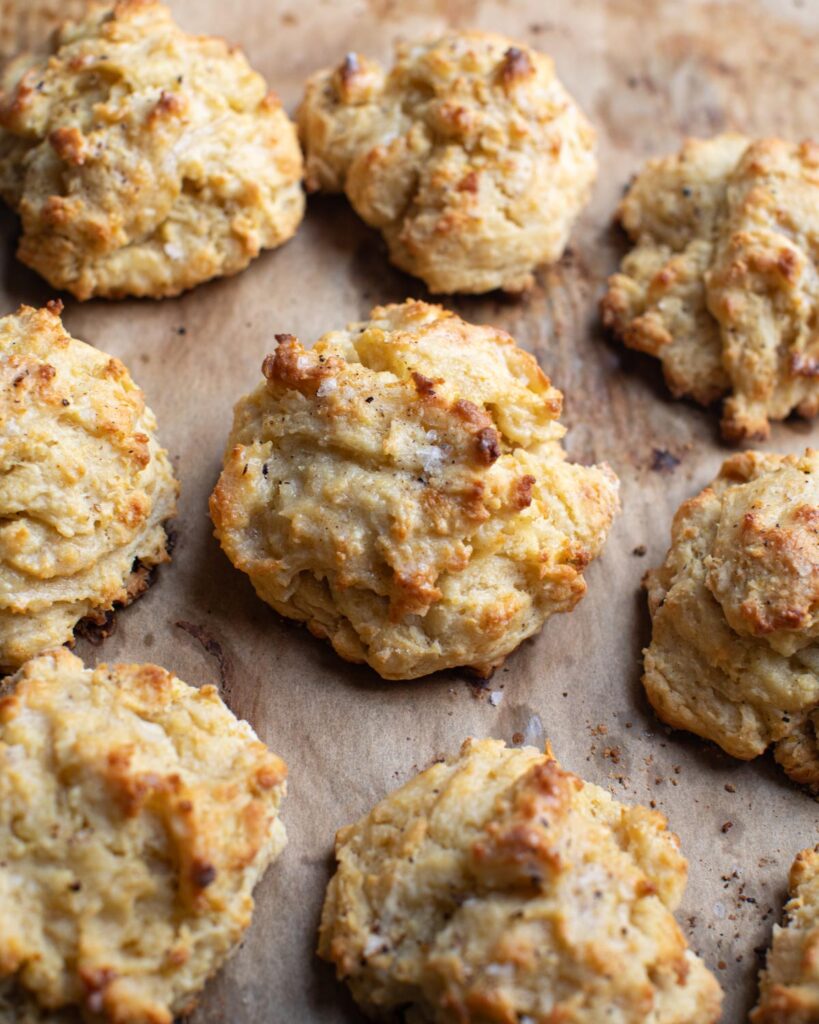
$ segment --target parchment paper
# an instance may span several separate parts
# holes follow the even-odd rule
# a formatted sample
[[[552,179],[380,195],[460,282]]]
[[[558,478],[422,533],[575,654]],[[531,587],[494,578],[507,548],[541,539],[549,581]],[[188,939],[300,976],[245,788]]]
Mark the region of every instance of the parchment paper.
[[[290,790],[284,810],[290,845],[258,889],[255,921],[238,954],[204,993],[194,1024],[282,1024],[360,1020],[345,991],[312,953],[335,829],[354,819],[396,785],[471,734],[541,742],[548,736],[564,765],[628,801],[653,802],[668,815],[690,861],[690,881],[679,920],[726,989],[725,1022],[742,1021],[755,996],[758,954],[779,914],[788,865],[796,851],[819,840],[817,804],[782,775],[767,757],[746,765],[683,733],[672,734],[655,720],[638,684],[649,619],[639,585],[643,571],[663,558],[675,507],[706,484],[729,451],[719,443],[716,412],[670,400],[654,361],[627,352],[601,334],[596,309],[604,278],[615,268],[625,242],[609,221],[628,177],[646,156],[676,149],[684,134],[710,134],[729,127],[799,139],[815,131],[819,97],[819,2],[812,0],[724,3],[579,0],[353,0],[170,0],[177,18],[186,29],[223,35],[239,43],[292,111],[308,73],[355,48],[384,60],[394,40],[456,25],[501,30],[553,54],[562,78],[598,127],[601,172],[593,198],[560,265],[539,275],[536,289],[522,302],[497,297],[452,300],[449,304],[468,320],[500,324],[536,355],[565,395],[568,448],[577,461],[608,460],[622,478],[623,509],[601,558],[588,572],[589,593],[572,615],[555,617],[481,691],[456,672],[410,684],[384,683],[368,670],[347,665],[301,628],[280,619],[256,598],[245,578],[231,567],[212,538],[206,500],[217,476],[234,400],[255,384],[275,332],[293,332],[306,341],[363,315],[377,302],[425,296],[422,284],[389,268],[380,238],[363,226],[341,198],[311,198],[307,218],[293,242],[258,259],[245,274],[198,288],[177,300],[80,304],[66,297],[65,321],[71,333],[123,359],[148,396],[183,485],[174,557],[145,597],[117,617],[117,632],[99,648],[81,642],[77,651],[90,663],[106,660],[157,661],[193,684],[216,683],[227,701],[290,766]],[[17,223],[7,212],[0,216],[0,312],[53,297],[53,291],[13,260]],[[1,0],[0,50],[31,42],[57,14],[81,7],[78,0]],[[768,448],[791,453],[819,440],[819,427],[797,422],[775,427]]]

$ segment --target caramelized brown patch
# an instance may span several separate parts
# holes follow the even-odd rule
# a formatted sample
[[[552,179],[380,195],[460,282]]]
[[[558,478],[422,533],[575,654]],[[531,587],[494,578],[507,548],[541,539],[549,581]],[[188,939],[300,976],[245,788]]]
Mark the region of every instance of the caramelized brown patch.
[[[395,622],[401,621],[406,615],[424,613],[434,603],[440,601],[443,596],[441,592],[434,584],[434,578],[429,571],[418,571],[405,574],[398,572],[394,572],[393,581],[396,591],[392,598],[390,606],[390,621]]]
[[[466,191],[474,194],[478,192],[479,182],[478,174],[474,171],[470,171],[462,178],[457,187],[459,191]]]
[[[520,510],[526,508],[530,505],[533,499],[533,490],[536,480],[534,476],[528,474],[515,481],[514,488],[513,506]]]
[[[798,276],[799,260],[796,252],[791,247],[784,247],[780,252],[777,258],[776,265],[777,269],[782,276],[790,282],[794,282]]]
[[[501,455],[500,439],[497,431],[491,427],[487,427],[478,431],[475,437],[476,448],[478,460],[485,465],[492,465]]]
[[[486,486],[481,479],[476,478],[471,480],[459,495],[459,499],[465,515],[474,522],[479,523],[489,518],[490,513],[486,506],[485,499]]]
[[[84,166],[88,151],[85,139],[80,130],[75,126],[58,128],[49,135],[49,142],[60,159],[73,166]]]
[[[21,702],[19,697],[15,694],[8,694],[0,698],[0,723],[6,724],[10,722],[19,714],[21,707]]]
[[[739,482],[746,482],[754,477],[756,471],[758,456],[752,452],[739,452],[726,459],[720,470],[719,476],[724,479]],[[701,493],[709,495],[714,494],[710,486]]]
[[[332,86],[338,100],[344,104],[354,105],[367,102],[377,92],[381,79],[380,69],[365,58],[361,58],[356,52],[349,52],[332,75]]]
[[[265,357],[262,367],[262,373],[269,383],[296,390],[307,396],[314,396],[322,380],[333,375],[340,366],[340,360],[332,356],[322,364],[313,353],[306,351],[295,336],[288,334],[276,334],[278,345],[274,353]]]
[[[76,204],[70,200],[58,195],[50,195],[43,204],[42,211],[43,220],[55,227],[65,226],[71,222]]]
[[[110,357],[107,362],[103,370],[103,375],[114,380],[124,380],[128,378],[128,371],[122,362],[117,357]]]
[[[204,889],[213,883],[217,876],[217,870],[215,866],[209,862],[201,860],[194,859],[190,868],[190,879],[194,886],[199,889]]]
[[[106,989],[116,979],[117,975],[113,969],[105,967],[90,967],[83,965],[78,968],[79,979],[86,993],[85,1004],[89,1012],[99,1014],[104,1008],[103,995]]]
[[[420,397],[425,398],[431,398],[436,396],[435,385],[441,381],[435,381],[414,370],[411,376],[417,392]]]
[[[465,399],[458,399],[451,407],[452,413],[462,422],[476,429],[476,430],[492,426],[492,420],[488,414],[474,403]]]
[[[287,777],[287,767],[284,761],[279,758],[274,758],[271,754],[266,761],[257,771],[254,777],[256,786],[262,790],[267,790],[272,789],[281,784]]]
[[[504,55],[504,59],[501,68],[501,76],[504,86],[509,87],[530,76],[535,72],[529,53],[517,47],[513,46],[508,48]]]
[[[473,844],[472,857],[480,874],[499,884],[538,888],[561,864],[561,858],[554,844],[552,828],[558,820],[564,818],[570,806],[574,790],[583,786],[580,780],[562,770],[554,760],[545,760],[534,765],[515,785],[508,805],[499,809],[498,815],[485,827],[487,837]]]
[[[187,102],[184,96],[177,92],[170,92],[162,90],[160,97],[149,116],[149,121],[152,121],[164,118],[172,118],[181,116],[187,107]]]
[[[798,522],[804,523],[812,528],[819,525],[819,507],[808,504],[801,504],[793,510],[793,518]]]

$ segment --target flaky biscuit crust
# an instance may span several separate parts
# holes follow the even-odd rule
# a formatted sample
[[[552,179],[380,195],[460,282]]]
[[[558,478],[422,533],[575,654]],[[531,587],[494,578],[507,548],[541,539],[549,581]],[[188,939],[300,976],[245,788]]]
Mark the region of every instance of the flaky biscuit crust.
[[[36,309],[23,306],[15,314],[0,319],[0,667],[15,668],[44,649],[70,641],[79,619],[102,616],[116,605],[126,605],[144,590],[149,569],[169,559],[164,524],[174,514],[177,487],[166,451],[157,443],[155,418],[122,362],[67,335],[56,307]]]
[[[582,571],[599,552],[618,506],[617,481],[608,467],[584,467],[566,462],[561,443],[564,428],[557,422],[562,399],[533,359],[499,329],[473,326],[439,307],[412,301],[372,310],[371,320],[323,336],[310,351],[286,334],[264,364],[265,382],[238,403],[220,479],[210,501],[216,535],[233,564],[249,575],[260,597],[282,614],[304,621],[348,660],[366,662],[387,679],[413,678],[447,667],[469,666],[485,675],[553,613],[570,610],[586,591]]]
[[[319,955],[335,964],[360,1006],[374,1018],[433,1024],[480,1024],[558,1020],[567,1024],[707,1024],[719,1018],[721,994],[717,981],[690,950],[672,915],[686,886],[687,864],[660,813],[620,804],[604,791],[562,770],[555,760],[530,747],[509,750],[498,740],[467,741],[458,756],[431,767],[385,798],[366,817],[337,833],[337,870],[328,887],[320,928]]]
[[[728,458],[714,482],[680,507],[673,524],[671,547],[662,566],[646,574],[653,628],[651,645],[645,652],[644,684],[652,705],[664,721],[712,740],[734,756],[747,759],[759,755],[773,742],[777,759],[798,782],[819,786],[819,752],[815,728],[819,694],[819,453],[809,449],[802,457],[748,452]]]
[[[760,1000],[750,1017],[751,1024],[813,1024],[819,1020],[819,848],[802,850],[797,856],[789,873],[789,900],[785,907],[785,921],[782,927],[774,926],[772,944],[765,969],[760,973]]]
[[[28,662],[4,687],[0,699],[0,987],[0,999],[28,1013],[78,1005],[87,1021],[117,1024],[172,1024],[173,1016],[191,1010],[196,992],[228,956],[251,920],[254,884],[285,844],[285,833],[277,812],[285,790],[286,768],[222,702],[213,686],[194,689],[155,665],[102,665],[93,671],[62,647]]]
[[[688,140],[679,154],[649,161],[635,179],[620,206],[619,219],[635,244],[610,282],[602,307],[604,320],[630,346],[658,357],[674,396],[689,395],[705,405],[726,394],[721,430],[728,440],[763,439],[769,434],[769,420],[782,420],[794,411],[806,417],[817,414],[819,403],[819,147],[809,141],[796,146],[777,139],[751,140],[735,133],[704,140]]]
[[[243,55],[219,39],[185,34],[175,25],[166,6],[151,0],[122,0],[111,7],[93,3],[83,21],[63,25],[46,56],[24,55],[7,69],[0,98],[0,194],[20,213],[23,231],[17,256],[55,285],[79,297],[172,296],[212,277],[238,273],[263,249],[278,246],[292,236],[303,214],[302,160],[295,127]]]
[[[338,68],[319,71],[309,79],[297,119],[306,154],[307,187],[345,192],[361,218],[384,234],[393,263],[424,280],[432,292],[484,292],[498,287],[516,292],[528,286],[535,266],[556,261],[564,251],[572,224],[587,201],[596,172],[593,128],[558,80],[550,58],[502,36],[479,32],[452,33],[429,43],[399,44],[391,71],[360,55],[349,54]]]

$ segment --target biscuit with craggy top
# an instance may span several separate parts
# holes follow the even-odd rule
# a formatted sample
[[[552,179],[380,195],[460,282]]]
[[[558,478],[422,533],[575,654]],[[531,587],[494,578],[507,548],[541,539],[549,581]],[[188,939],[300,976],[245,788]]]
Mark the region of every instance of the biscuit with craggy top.
[[[171,296],[213,277],[238,273],[263,249],[278,246],[292,236],[303,215],[302,160],[295,129],[276,98],[238,50],[215,38],[187,35],[176,26],[167,7],[152,0],[121,0],[111,6],[92,4],[83,20],[63,24],[47,53],[22,56],[7,68],[0,97],[0,194],[20,214],[23,229],[17,256],[56,287],[69,290],[77,297]]]
[[[529,286],[535,266],[556,261],[564,251],[573,222],[588,199],[596,171],[593,128],[557,78],[551,58],[504,37],[482,32],[454,32],[434,41],[398,45],[394,65],[387,73],[380,65],[358,54],[349,54],[338,68],[319,71],[310,78],[297,118],[306,156],[307,188],[344,192],[363,221],[383,232],[393,264],[423,279],[432,292],[483,292],[497,288],[516,291]]]
[[[238,403],[220,480],[210,500],[216,535],[232,563],[248,574],[259,596],[283,615],[304,621],[350,661],[368,663],[385,678],[413,678],[447,667],[469,666],[485,675],[556,612],[571,610],[586,590],[582,572],[600,550],[618,506],[617,480],[607,466],[587,467],[567,463],[561,442],[565,430],[558,422],[562,398],[532,358],[498,328],[473,326],[439,307],[410,301],[373,310],[369,320],[326,335],[309,351],[290,335],[279,335],[277,350],[264,361],[264,383]]]
[[[809,449],[802,457],[748,452],[728,458],[714,482],[681,506],[674,519],[670,549],[662,566],[646,574],[653,638],[645,653],[644,684],[651,704],[665,722],[712,740],[733,756],[749,760],[774,743],[776,758],[794,779],[819,787],[819,749],[815,727],[819,713],[819,453]]]
[[[86,1021],[116,1024],[167,1024],[192,1008],[197,992],[227,958],[251,921],[254,885],[285,844],[285,832],[277,814],[285,791],[286,766],[257,739],[248,723],[236,720],[211,685],[196,690],[156,665],[102,665],[91,671],[63,647],[27,662],[0,692],[0,1005],[29,1007],[28,1014],[79,1006]]]
[[[772,943],[765,968],[760,974],[760,995],[758,1004],[750,1016],[751,1024],[815,1024],[819,1019],[819,848],[800,851],[791,867],[789,875],[789,900],[785,907],[785,920],[783,926],[774,926]]]
[[[705,405],[725,395],[722,428],[727,440],[767,437],[770,420],[781,420],[793,412],[812,417],[819,409],[819,146],[809,142],[796,145],[776,139],[753,140],[732,133],[707,140],[688,140],[679,154],[649,161],[635,179],[620,206],[618,217],[635,244],[610,282],[602,307],[604,319],[629,346],[660,358],[668,385],[676,396],[689,395]]]
[[[688,865],[662,815],[639,806],[622,805],[605,791],[563,770],[552,757],[531,747],[507,748],[498,740],[468,741],[458,756],[432,766],[380,802],[367,816],[336,834],[337,870],[329,884],[322,915],[318,953],[333,964],[361,1007],[373,1018],[427,1024],[558,1021],[574,1024],[708,1024],[719,1019],[721,987],[688,945],[673,916],[685,887]]]
[[[166,451],[157,442],[155,417],[145,404],[143,394],[120,361],[70,336],[61,323],[58,304],[38,310],[23,306],[15,314],[0,318],[0,668],[14,668],[44,649],[70,641],[77,623],[87,617],[100,619],[116,605],[127,605],[145,590],[151,568],[169,559],[164,523],[174,515],[177,487]]]

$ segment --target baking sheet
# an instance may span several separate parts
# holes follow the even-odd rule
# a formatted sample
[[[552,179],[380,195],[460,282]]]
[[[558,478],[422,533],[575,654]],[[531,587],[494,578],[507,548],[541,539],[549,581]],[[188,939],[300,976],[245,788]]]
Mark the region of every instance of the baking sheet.
[[[368,670],[344,664],[327,647],[265,607],[213,541],[207,508],[236,398],[254,385],[275,332],[292,332],[306,341],[367,313],[373,303],[425,296],[422,284],[388,267],[382,243],[339,198],[311,198],[307,218],[293,242],[260,258],[242,275],[198,288],[177,300],[79,303],[66,298],[65,321],[71,333],[123,359],[148,396],[183,485],[174,558],[145,597],[117,617],[117,631],[99,648],[82,641],[77,650],[90,664],[103,660],[157,661],[192,684],[216,683],[227,701],[290,766],[290,790],[284,810],[290,845],[258,889],[255,922],[236,956],[205,992],[194,1024],[359,1021],[346,992],[312,953],[335,829],[357,817],[389,790],[469,735],[551,740],[562,764],[627,801],[653,802],[668,815],[690,861],[690,881],[679,921],[726,989],[725,1022],[741,1021],[754,999],[758,956],[780,911],[787,869],[795,852],[819,839],[817,804],[779,773],[769,757],[743,765],[690,735],[670,733],[653,717],[640,688],[640,651],[649,634],[640,577],[665,554],[672,513],[681,501],[703,487],[729,452],[718,440],[717,415],[669,398],[655,364],[604,338],[596,314],[597,299],[625,244],[609,220],[628,177],[646,156],[678,148],[681,137],[733,128],[800,139],[815,129],[819,97],[819,3],[813,0],[725,3],[636,0],[492,0],[243,0],[172,0],[171,6],[184,28],[223,35],[241,45],[292,111],[308,73],[354,48],[387,59],[393,40],[454,26],[500,30],[553,54],[562,78],[598,127],[601,172],[593,198],[560,265],[539,274],[536,289],[521,302],[490,296],[449,302],[466,319],[501,325],[536,356],[566,396],[567,447],[577,461],[608,460],[622,479],[623,510],[602,556],[588,571],[589,594],[571,616],[558,616],[508,660],[483,691],[458,672],[408,684],[384,683]],[[13,259],[17,224],[7,212],[0,215],[0,311],[43,302],[55,293]],[[31,40],[60,13],[82,6],[75,0],[0,0],[0,51]],[[768,448],[794,453],[819,438],[819,425],[775,425]]]

